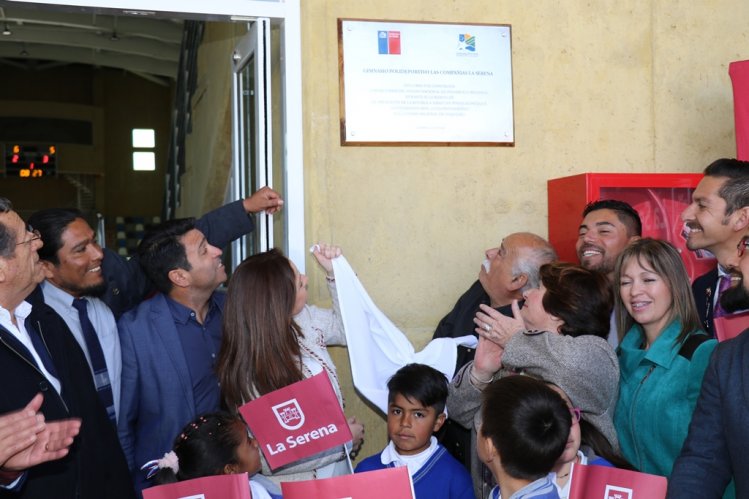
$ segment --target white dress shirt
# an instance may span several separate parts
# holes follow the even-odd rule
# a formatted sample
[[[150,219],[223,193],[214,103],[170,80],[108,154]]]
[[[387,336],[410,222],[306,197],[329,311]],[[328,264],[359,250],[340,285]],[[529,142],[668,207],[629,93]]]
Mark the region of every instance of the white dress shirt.
[[[116,322],[113,314],[109,307],[99,298],[87,296],[83,297],[88,301],[87,314],[95,330],[101,346],[107,366],[114,400],[114,406],[116,417],[119,413],[122,363],[119,338]],[[54,309],[66,323],[85,355],[92,373],[91,361],[81,326],[78,311],[72,305],[75,297],[64,291],[48,281],[43,281],[42,287],[45,303]]]
[[[58,379],[48,372],[37,352],[25,327],[25,320],[31,312],[32,307],[28,302],[24,301],[12,312],[16,319],[16,324],[13,324],[11,317],[11,312],[0,306],[0,325],[10,332],[13,336],[25,346],[33,357],[39,369],[45,377],[52,385],[58,393],[61,393],[61,384]],[[12,380],[6,380],[8,383]]]

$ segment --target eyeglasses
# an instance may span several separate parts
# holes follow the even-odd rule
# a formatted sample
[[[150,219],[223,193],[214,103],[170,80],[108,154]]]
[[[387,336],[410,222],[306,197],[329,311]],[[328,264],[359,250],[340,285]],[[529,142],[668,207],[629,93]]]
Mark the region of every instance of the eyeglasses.
[[[33,241],[41,239],[41,235],[39,231],[33,228],[31,225],[27,224],[26,227],[26,232],[32,234],[32,237],[26,240],[20,242],[16,244],[16,246],[33,242]]]
[[[573,407],[575,408],[570,408],[570,410],[572,418],[572,424],[574,425],[579,423],[581,419],[582,415],[582,410],[579,408]]]
[[[738,255],[740,258],[744,256],[746,250],[749,246],[749,236],[744,236],[737,245]]]

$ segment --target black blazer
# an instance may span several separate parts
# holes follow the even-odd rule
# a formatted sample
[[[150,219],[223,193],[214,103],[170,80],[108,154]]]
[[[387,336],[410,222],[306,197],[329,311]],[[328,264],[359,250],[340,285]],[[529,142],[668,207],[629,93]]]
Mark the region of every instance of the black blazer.
[[[57,376],[62,385],[62,395],[58,394],[39,370],[28,352],[10,332],[0,326],[0,376],[4,381],[0,394],[0,414],[21,409],[40,391],[45,395],[41,410],[48,421],[73,417],[82,418],[81,430],[66,458],[36,466],[28,470],[19,490],[14,492],[0,490],[0,498],[121,499],[133,499],[135,495],[126,464],[114,428],[96,394],[91,373],[82,351],[62,319],[46,304],[35,302],[31,313],[25,323],[26,329],[33,328],[41,334],[54,365]]]
[[[708,335],[714,337],[713,324],[713,306],[715,294],[717,292],[718,270],[717,266],[710,271],[696,278],[692,285],[692,290],[695,300],[700,320]]]

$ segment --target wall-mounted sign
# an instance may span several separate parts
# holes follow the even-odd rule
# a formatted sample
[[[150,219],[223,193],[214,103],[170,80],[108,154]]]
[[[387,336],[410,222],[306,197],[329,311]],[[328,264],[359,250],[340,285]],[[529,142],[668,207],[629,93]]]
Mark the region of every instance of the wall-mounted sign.
[[[7,176],[11,177],[32,178],[39,178],[56,174],[56,147],[52,145],[26,144],[5,144],[4,167]]]
[[[511,51],[511,30],[509,25],[478,25],[376,21],[338,19],[341,128],[342,145],[458,145],[503,146],[514,145]]]

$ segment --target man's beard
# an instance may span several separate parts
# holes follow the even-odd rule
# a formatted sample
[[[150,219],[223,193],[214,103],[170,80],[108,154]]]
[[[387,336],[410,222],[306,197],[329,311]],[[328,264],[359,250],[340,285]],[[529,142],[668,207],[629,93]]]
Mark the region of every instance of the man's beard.
[[[102,281],[96,284],[84,287],[69,285],[67,287],[68,290],[74,292],[75,295],[80,296],[84,296],[99,297],[103,295],[106,291],[108,287],[107,281],[102,278]]]
[[[720,304],[725,311],[731,313],[741,310],[749,309],[749,291],[744,287],[743,278],[742,278],[737,285],[726,290],[720,295]]]

